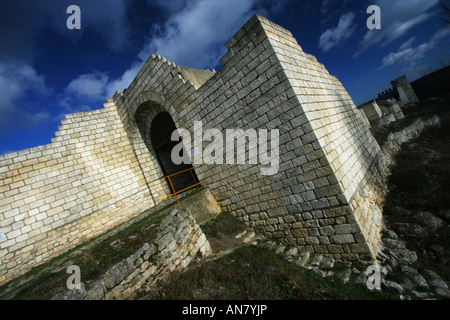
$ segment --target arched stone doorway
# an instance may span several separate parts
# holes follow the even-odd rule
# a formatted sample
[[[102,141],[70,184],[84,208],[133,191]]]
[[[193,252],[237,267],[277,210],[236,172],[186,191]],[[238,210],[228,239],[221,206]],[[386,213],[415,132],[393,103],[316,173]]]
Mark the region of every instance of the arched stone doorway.
[[[160,112],[153,118],[150,129],[150,138],[152,146],[164,176],[170,175],[188,169],[192,168],[192,164],[186,164],[182,163],[178,165],[173,162],[171,157],[172,149],[180,142],[176,141],[171,141],[171,135],[177,128],[172,118],[168,112]],[[184,172],[171,177],[172,186],[169,184],[172,193],[176,191],[179,191],[187,188],[198,182],[198,179],[195,170]],[[184,152],[188,152],[185,149]]]
[[[171,165],[171,160],[170,155],[172,146],[170,143],[176,144],[179,142],[171,142],[171,136],[174,130],[177,128],[178,114],[174,107],[160,94],[153,92],[145,92],[140,97],[139,102],[133,108],[135,111],[129,126],[129,134],[132,145],[141,170],[144,176],[148,187],[156,204],[166,199],[168,195],[174,193],[166,179],[160,179],[165,175],[180,171],[184,168],[192,166],[176,167]],[[194,184],[191,172],[183,173],[175,180],[185,180],[185,182],[177,183],[174,189],[178,191],[183,189],[189,178],[189,186]],[[197,176],[194,171],[194,178],[198,181]]]

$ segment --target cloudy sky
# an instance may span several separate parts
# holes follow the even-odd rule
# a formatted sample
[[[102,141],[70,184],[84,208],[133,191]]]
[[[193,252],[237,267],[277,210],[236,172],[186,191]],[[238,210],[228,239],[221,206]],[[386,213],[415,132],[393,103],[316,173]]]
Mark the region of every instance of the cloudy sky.
[[[340,79],[357,105],[373,98],[380,91],[388,89],[391,80],[404,74],[411,80],[421,77],[428,71],[439,68],[441,60],[450,58],[450,27],[442,22],[442,15],[436,0],[127,0],[0,0],[0,154],[50,143],[65,114],[101,108],[106,99],[129,85],[148,56],[153,53],[161,55],[179,65],[205,69],[220,69],[219,59],[226,51],[224,44],[254,13],[258,13],[291,31],[305,52],[312,54]],[[66,12],[69,5],[78,5],[81,10],[81,30],[69,30],[65,25],[69,16]],[[370,15],[365,12],[369,5],[378,5],[381,9],[381,30],[368,30],[366,22]]]

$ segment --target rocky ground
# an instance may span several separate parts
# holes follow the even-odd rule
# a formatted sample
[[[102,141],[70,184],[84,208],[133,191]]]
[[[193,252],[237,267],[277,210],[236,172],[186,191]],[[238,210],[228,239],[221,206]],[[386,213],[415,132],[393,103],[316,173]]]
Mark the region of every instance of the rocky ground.
[[[245,225],[235,219],[227,213],[222,213],[218,220],[202,227],[211,245],[212,253],[209,257],[194,262],[184,272],[175,272],[159,285],[157,290],[141,298],[145,300],[155,300],[159,299],[168,300],[178,299],[185,300],[261,300],[284,300],[289,299],[302,300],[385,299],[398,299],[396,292],[373,292],[367,289],[365,271],[368,266],[360,266],[338,263],[329,255],[315,254],[282,244],[272,239],[267,239],[262,235],[246,229]]]
[[[240,248],[248,247],[246,254],[250,255],[259,248],[268,250],[298,268],[296,272],[306,279],[312,273],[324,279],[333,279],[332,285],[347,293],[343,295],[333,295],[338,299],[394,299],[411,300],[450,299],[449,283],[450,279],[449,257],[450,213],[450,118],[445,101],[435,100],[413,107],[407,111],[407,116],[404,122],[395,124],[388,130],[397,130],[412,123],[418,117],[427,117],[437,114],[441,120],[441,127],[429,129],[418,138],[403,145],[395,160],[396,165],[392,167],[389,179],[389,190],[383,210],[383,232],[382,245],[377,257],[380,263],[382,296],[362,295],[360,289],[367,291],[367,265],[337,264],[332,257],[320,254],[314,254],[281,244],[235,226],[229,230],[222,225],[221,230],[209,233],[205,231],[215,253],[206,260],[216,260],[229,265],[229,270],[251,266],[253,262],[238,261],[239,254],[232,254]],[[226,272],[216,265],[204,266],[209,261],[202,261],[201,266],[195,265],[183,275],[175,274],[161,290],[145,299],[209,299],[229,297],[248,298],[275,297],[299,299],[329,299],[331,295],[324,295],[316,288],[321,281],[317,279],[301,287],[303,291],[311,290],[311,295],[303,295],[288,289],[289,294],[268,295],[247,282],[255,282],[255,278],[262,277],[266,280],[271,277],[270,272],[258,271],[258,266],[254,264],[254,270],[248,274],[236,272],[231,278],[215,273]],[[279,282],[279,286],[283,288],[283,282],[298,283],[299,279],[294,275],[273,265],[269,263],[267,269],[277,269],[278,274],[285,272]],[[239,284],[247,290],[247,295],[241,296],[240,291],[229,293],[235,289],[222,279],[226,278],[233,283],[235,278],[241,276],[249,278]],[[266,286],[267,282],[261,281],[260,287]],[[189,288],[193,286],[197,289],[193,292]],[[332,288],[328,287],[325,291],[332,292]],[[348,287],[340,287],[343,283]],[[263,251],[258,254],[268,254]],[[358,289],[352,285],[359,285]],[[184,289],[186,283],[190,284]]]
[[[381,291],[367,289],[367,265],[338,264],[330,255],[314,254],[267,239],[246,229],[245,225],[228,214],[221,214],[217,219],[201,226],[211,246],[213,252],[210,256],[196,259],[185,272],[175,272],[153,292],[138,298],[145,299],[373,299],[450,299],[449,237],[450,233],[450,116],[441,100],[412,108],[403,125],[407,125],[410,119],[438,114],[441,120],[441,126],[427,131],[418,138],[403,145],[395,160],[388,183],[389,189],[383,210],[382,246],[377,256],[381,267]],[[8,287],[0,288],[0,299],[30,299],[52,297],[60,288],[51,282],[64,286],[67,276],[65,269],[70,264],[82,265],[84,270],[91,270],[92,277],[118,259],[118,253],[129,254],[150,237],[154,226],[161,220],[162,216],[153,221],[132,221],[112,233],[103,236],[41,268],[40,272],[27,275]],[[75,256],[84,257],[77,262]],[[48,275],[41,279],[39,274]]]
[[[384,223],[386,228],[383,233],[383,252],[380,253],[379,258],[390,274],[387,278],[392,279],[391,284],[397,292],[412,299],[419,298],[450,298],[450,292],[447,284],[450,280],[449,256],[450,217],[450,121],[447,112],[440,113],[442,127],[429,130],[413,141],[402,146],[402,151],[396,156],[396,165],[392,170],[389,180],[389,190],[383,212]]]

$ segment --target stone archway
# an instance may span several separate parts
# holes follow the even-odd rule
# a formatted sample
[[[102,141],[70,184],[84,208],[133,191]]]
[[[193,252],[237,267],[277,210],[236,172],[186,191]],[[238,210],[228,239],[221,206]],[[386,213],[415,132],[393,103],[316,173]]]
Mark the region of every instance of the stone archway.
[[[161,96],[153,92],[150,96],[158,99],[142,99],[135,112],[130,127],[130,136],[134,151],[139,164],[156,204],[167,198],[167,195],[172,194],[173,190],[166,179],[160,180],[163,176],[177,172],[190,167],[192,165],[178,166],[172,166],[170,155],[173,145],[179,143],[170,141],[172,132],[177,128],[176,123],[178,117],[172,106]],[[174,190],[178,191],[193,184],[193,178],[190,172],[186,172],[173,179],[175,182]],[[193,171],[194,179],[198,181],[197,174]]]
[[[172,160],[171,156],[173,148],[180,142],[170,140],[172,134],[177,128],[168,111],[159,113],[153,118],[150,129],[150,139],[161,169],[164,175],[165,176],[173,174],[192,168],[192,164],[175,164]],[[194,170],[192,170],[192,174],[190,171],[181,173],[171,177],[171,183],[169,186],[172,192],[183,190],[199,181]]]

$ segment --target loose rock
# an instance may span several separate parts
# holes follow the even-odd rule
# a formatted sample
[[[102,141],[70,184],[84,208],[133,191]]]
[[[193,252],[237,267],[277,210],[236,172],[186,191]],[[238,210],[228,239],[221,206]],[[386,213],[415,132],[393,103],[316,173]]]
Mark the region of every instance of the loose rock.
[[[62,292],[57,294],[50,299],[52,300],[82,300],[87,294],[86,289],[84,283],[80,283],[81,287],[80,289],[73,289]]]
[[[435,229],[441,227],[444,223],[441,219],[435,216],[429,212],[427,211],[421,211],[414,214],[414,219],[421,223],[421,225],[425,226],[426,227]]]

